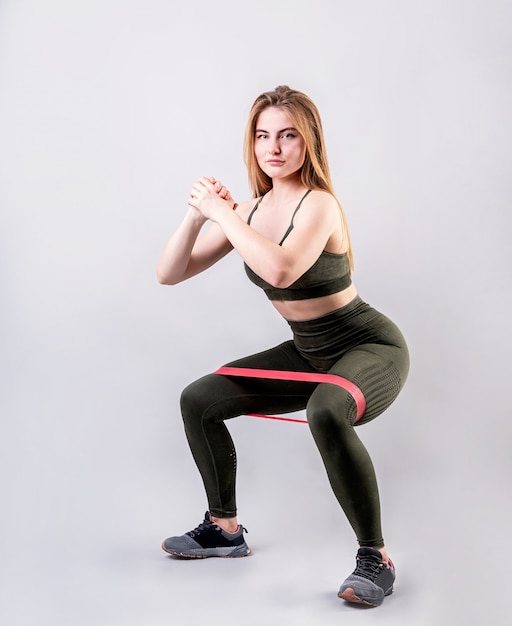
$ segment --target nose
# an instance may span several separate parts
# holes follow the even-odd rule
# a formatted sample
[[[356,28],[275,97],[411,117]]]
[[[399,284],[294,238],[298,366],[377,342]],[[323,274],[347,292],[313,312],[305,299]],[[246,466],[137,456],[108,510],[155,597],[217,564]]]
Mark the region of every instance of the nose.
[[[268,145],[268,150],[270,154],[277,154],[280,152],[280,148],[278,139],[273,139],[275,140],[271,140],[269,147]]]

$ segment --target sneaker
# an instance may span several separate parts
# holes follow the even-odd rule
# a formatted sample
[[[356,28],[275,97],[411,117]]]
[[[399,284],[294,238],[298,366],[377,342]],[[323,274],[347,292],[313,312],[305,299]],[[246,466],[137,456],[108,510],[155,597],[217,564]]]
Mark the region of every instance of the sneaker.
[[[210,513],[206,511],[204,521],[195,529],[181,536],[172,537],[165,539],[162,545],[162,549],[172,555],[184,558],[231,557],[241,557],[250,555],[251,551],[244,540],[243,533],[247,531],[241,524],[236,532],[230,533],[211,521]]]
[[[385,597],[393,592],[393,586],[396,576],[395,569],[391,561],[385,563],[379,550],[367,547],[359,548],[356,558],[356,569],[343,583],[339,589],[338,596],[349,602],[353,602],[373,606],[381,605]]]

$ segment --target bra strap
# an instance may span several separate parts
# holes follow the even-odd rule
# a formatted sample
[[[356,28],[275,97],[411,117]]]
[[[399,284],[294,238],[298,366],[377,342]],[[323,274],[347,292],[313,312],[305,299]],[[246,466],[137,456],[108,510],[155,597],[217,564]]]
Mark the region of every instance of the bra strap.
[[[268,192],[265,192],[257,201],[255,205],[251,211],[249,215],[247,220],[247,224],[250,225],[254,212],[256,211],[260,204],[263,198],[266,194]]]
[[[306,197],[311,191],[311,189],[308,189],[301,199],[299,203],[292,216],[290,224],[279,244],[281,246],[285,240],[292,231],[294,227],[294,219],[296,214],[300,208],[303,202]]]

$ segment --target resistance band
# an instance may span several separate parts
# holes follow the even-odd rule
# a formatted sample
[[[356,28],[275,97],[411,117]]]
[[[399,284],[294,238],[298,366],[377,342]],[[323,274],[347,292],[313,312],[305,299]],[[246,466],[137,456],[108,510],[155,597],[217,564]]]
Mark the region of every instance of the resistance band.
[[[353,398],[356,404],[357,414],[355,422],[361,419],[365,411],[366,403],[363,393],[354,383],[338,375],[330,374],[289,371],[228,367],[222,367],[212,373],[222,375],[239,377],[272,379],[276,380],[297,381],[319,383],[327,383],[336,385],[346,390]],[[303,420],[265,415],[250,414],[251,416],[295,422],[307,423]]]

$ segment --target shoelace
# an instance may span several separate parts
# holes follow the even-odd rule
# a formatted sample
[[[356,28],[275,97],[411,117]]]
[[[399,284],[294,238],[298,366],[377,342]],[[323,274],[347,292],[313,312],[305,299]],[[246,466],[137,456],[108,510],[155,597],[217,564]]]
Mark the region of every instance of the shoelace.
[[[215,530],[222,531],[221,527],[208,520],[205,520],[199,524],[195,529],[186,533],[189,537],[193,538],[197,535],[213,526]],[[248,533],[247,529],[243,526],[240,526],[243,532]]]
[[[374,582],[380,572],[385,566],[383,562],[376,556],[368,555],[363,556],[357,556],[356,559],[357,562],[354,574],[361,576],[368,579],[373,582]]]
[[[192,538],[213,526],[215,526],[212,522],[208,520],[205,520],[199,524],[195,529],[186,533],[188,536],[192,537]]]

